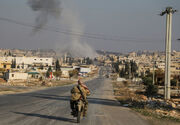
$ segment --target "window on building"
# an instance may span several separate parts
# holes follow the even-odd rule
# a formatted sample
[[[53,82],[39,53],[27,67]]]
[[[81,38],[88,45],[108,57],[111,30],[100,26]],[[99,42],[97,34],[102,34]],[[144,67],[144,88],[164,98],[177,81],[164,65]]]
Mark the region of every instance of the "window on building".
[[[12,77],[14,77],[14,74],[12,74]]]
[[[8,66],[5,65],[2,67],[6,68]]]
[[[42,61],[42,59],[39,60]]]

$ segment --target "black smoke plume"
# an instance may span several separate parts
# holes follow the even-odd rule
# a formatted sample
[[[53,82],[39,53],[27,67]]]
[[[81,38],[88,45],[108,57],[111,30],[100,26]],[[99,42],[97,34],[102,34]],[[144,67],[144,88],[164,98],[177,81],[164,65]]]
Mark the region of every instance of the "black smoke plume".
[[[47,23],[50,18],[55,18],[55,19],[59,18],[60,14],[61,14],[62,8],[60,7],[61,3],[61,1],[59,0],[28,0],[28,4],[31,8],[34,11],[38,12],[38,16],[36,18],[35,22],[35,26],[34,31],[36,32],[43,28]]]

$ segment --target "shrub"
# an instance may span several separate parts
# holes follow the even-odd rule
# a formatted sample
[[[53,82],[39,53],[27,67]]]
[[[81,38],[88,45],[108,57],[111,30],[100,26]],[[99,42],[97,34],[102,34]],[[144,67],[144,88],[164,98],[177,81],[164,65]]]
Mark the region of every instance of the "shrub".
[[[147,96],[148,97],[152,97],[156,95],[157,95],[158,91],[158,87],[155,85],[151,83],[152,84],[148,84],[146,87],[145,93]]]
[[[153,81],[151,77],[144,77],[142,78],[144,85],[147,85],[152,84],[152,80]]]
[[[171,86],[176,86],[177,82],[175,79],[172,79],[171,82]]]

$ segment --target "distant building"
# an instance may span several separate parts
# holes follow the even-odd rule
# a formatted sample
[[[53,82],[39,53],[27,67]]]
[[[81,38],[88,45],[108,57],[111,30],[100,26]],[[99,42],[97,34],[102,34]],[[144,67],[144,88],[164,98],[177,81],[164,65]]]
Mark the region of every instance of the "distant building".
[[[11,69],[11,63],[12,65],[11,61],[1,61],[0,59],[0,68],[3,69],[7,70]]]
[[[117,78],[117,81],[121,82],[124,81],[128,81],[124,78]]]
[[[90,73],[91,72],[91,68],[80,67],[80,73]]]
[[[28,78],[28,73],[14,72],[6,72],[4,76],[5,80],[9,81],[14,80],[27,80]]]
[[[157,62],[156,67],[157,65],[157,68],[164,70],[165,68],[165,62]]]
[[[69,78],[69,71],[72,71],[73,69],[73,67],[61,67],[61,71],[62,73],[61,77],[65,78]]]
[[[87,74],[91,72],[91,68],[89,67],[80,67],[80,70],[79,75],[83,76],[87,76]]]
[[[129,52],[129,57],[136,57],[137,55],[137,53],[135,52],[131,52],[130,54]]]
[[[32,79],[37,79],[41,77],[40,73],[35,71],[30,71],[32,72],[28,72],[28,80],[29,78]]]
[[[5,61],[10,62],[15,61],[16,65],[16,68],[22,69],[26,69],[31,66],[35,67],[46,66],[46,67],[48,66],[52,66],[53,64],[53,58],[46,58],[42,57],[44,58],[36,57],[14,57],[8,56],[10,57],[0,57],[0,61]]]

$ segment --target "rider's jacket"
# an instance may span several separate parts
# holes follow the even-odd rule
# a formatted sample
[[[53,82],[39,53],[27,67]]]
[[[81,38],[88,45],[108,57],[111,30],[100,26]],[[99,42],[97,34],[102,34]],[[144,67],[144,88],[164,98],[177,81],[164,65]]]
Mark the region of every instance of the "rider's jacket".
[[[71,90],[71,100],[75,101],[81,99],[82,97],[81,92],[80,94],[80,90],[81,90],[85,100],[86,100],[87,96],[91,95],[90,94],[90,92],[86,85],[82,84],[83,85],[79,85],[80,89],[79,91],[78,86],[74,86]]]

